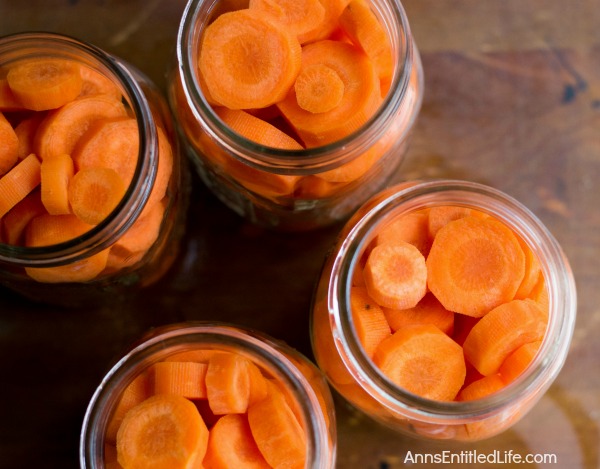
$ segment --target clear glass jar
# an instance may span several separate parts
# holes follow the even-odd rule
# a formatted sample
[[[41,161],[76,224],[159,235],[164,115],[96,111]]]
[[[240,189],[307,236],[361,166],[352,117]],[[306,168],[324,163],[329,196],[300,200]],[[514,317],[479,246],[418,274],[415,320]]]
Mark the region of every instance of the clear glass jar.
[[[250,360],[265,374],[277,381],[287,392],[298,412],[306,437],[306,467],[324,469],[335,467],[336,449],[336,430],[333,403],[327,384],[319,369],[301,354],[282,342],[273,339],[264,334],[232,325],[219,323],[191,322],[167,326],[154,330],[149,336],[144,338],[117,362],[107,374],[96,390],[88,406],[83,423],[80,439],[80,464],[82,468],[104,468],[106,435],[110,419],[125,388],[138,376],[153,365],[177,354],[208,350],[235,352]]]
[[[334,249],[326,261],[315,293],[311,323],[311,339],[317,362],[334,388],[352,404],[376,420],[405,434],[434,439],[477,440],[490,437],[510,427],[534,405],[556,378],[566,358],[574,328],[576,312],[576,294],[574,280],[567,260],[557,242],[538,218],[520,203],[502,192],[480,184],[453,180],[438,180],[402,184],[385,190],[362,207],[342,230]],[[495,393],[472,401],[438,401],[419,397],[395,385],[383,375],[364,351],[356,334],[351,317],[349,296],[354,270],[366,248],[379,230],[397,217],[436,206],[458,206],[477,210],[494,217],[506,225],[523,240],[540,262],[548,296],[548,326],[540,348],[534,359],[518,378]]]
[[[338,141],[319,147],[300,150],[283,150],[262,146],[244,138],[227,127],[210,106],[200,87],[198,75],[198,53],[203,32],[207,26],[230,3],[211,0],[192,0],[187,6],[180,27],[177,43],[177,62],[171,74],[168,97],[177,122],[188,146],[188,152],[205,184],[228,206],[254,223],[284,231],[309,230],[343,220],[385,184],[401,163],[408,144],[410,133],[421,106],[423,91],[423,73],[419,55],[400,1],[374,0],[370,4],[390,38],[395,67],[390,88],[373,117],[356,132]],[[236,2],[234,9],[246,8],[248,3]]]
[[[77,237],[61,243],[38,247],[28,247],[23,243],[0,243],[0,280],[3,285],[35,300],[71,306],[88,303],[93,296],[97,300],[117,297],[118,293],[131,291],[132,286],[141,287],[151,284],[163,275],[176,257],[183,230],[184,213],[187,201],[186,172],[182,170],[179,147],[166,101],[148,78],[125,62],[91,45],[66,36],[47,33],[24,33],[0,38],[0,70],[4,75],[11,67],[27,61],[42,59],[58,59],[77,64],[85,77],[79,99],[88,99],[115,93],[110,99],[122,103],[125,115],[123,119],[136,119],[139,138],[139,147],[131,179],[123,197],[116,207],[105,219]],[[16,125],[29,117],[33,111],[18,110],[4,113]],[[93,263],[95,272],[85,276],[65,276],[65,270],[73,271]],[[136,230],[146,231],[144,246],[135,234]],[[42,126],[45,118],[56,111],[41,111]],[[94,88],[97,82],[108,88]]]

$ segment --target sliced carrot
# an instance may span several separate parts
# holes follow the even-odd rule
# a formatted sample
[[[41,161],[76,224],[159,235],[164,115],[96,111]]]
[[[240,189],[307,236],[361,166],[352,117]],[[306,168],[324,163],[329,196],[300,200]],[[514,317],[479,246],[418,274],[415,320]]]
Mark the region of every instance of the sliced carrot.
[[[157,127],[158,143],[158,164],[155,178],[150,195],[142,212],[142,216],[148,214],[153,208],[157,204],[166,196],[170,181],[173,173],[174,161],[173,151],[168,136],[161,127]]]
[[[367,174],[369,170],[370,170],[383,154],[380,147],[380,142],[377,142],[375,145],[353,159],[344,163],[338,167],[317,174],[317,177],[321,178],[328,182],[337,183],[341,182],[348,183],[355,181]]]
[[[319,0],[325,9],[325,18],[319,29],[319,33],[316,40],[329,39],[334,32],[340,28],[339,23],[339,19],[343,11],[348,4],[350,0]]]
[[[130,410],[125,416],[117,434],[117,445],[118,461],[124,468],[135,467],[161,467],[173,469],[186,469],[201,461],[206,453],[209,435],[207,428],[194,404],[181,396],[161,394],[152,396]]]
[[[363,273],[366,288],[369,294],[380,306],[393,309],[405,309],[415,307],[424,296],[427,289],[427,270],[424,257],[416,247],[406,242],[398,242],[391,244],[384,244],[376,246],[369,255]]]
[[[353,287],[350,291],[350,304],[353,323],[355,330],[367,356],[372,357],[378,344],[383,340],[391,335],[390,327],[382,310],[379,306],[368,294],[366,288],[358,287]]]
[[[416,211],[401,216],[393,221],[378,232],[375,241],[376,245],[389,243],[392,244],[396,242],[401,241],[409,243],[416,247],[426,257],[432,244],[431,243],[429,237],[428,211]]]
[[[390,337],[382,341],[377,348],[373,360],[380,369],[393,383],[419,396],[430,399],[446,401],[453,400],[463,385],[466,373],[466,368],[462,348],[436,327],[430,324],[422,325],[408,325],[398,330]]]
[[[265,17],[270,19],[279,23],[287,30],[291,31],[297,38],[301,44],[315,40],[319,35],[322,24],[325,20],[325,9],[319,0],[278,0],[274,2],[270,0],[250,0],[249,4],[249,8],[258,12]]]
[[[541,272],[541,266],[537,257],[525,242],[519,237],[518,239],[525,256],[525,273],[522,281],[515,295],[515,299],[523,299],[527,298],[534,288]]]
[[[70,156],[66,154],[49,156],[41,162],[41,200],[48,213],[52,215],[63,215],[71,213],[68,195],[68,190],[69,184],[74,174],[74,168],[73,161]]]
[[[34,145],[36,154],[42,159],[49,155],[64,154],[72,155],[75,146],[81,137],[89,128],[92,123],[102,119],[125,117],[127,113],[122,103],[105,95],[95,95],[74,100],[55,110],[49,112],[41,123],[35,136]]]
[[[35,114],[21,121],[14,129],[19,141],[18,154],[19,159],[23,159],[30,154],[34,152],[34,137],[38,127],[45,116],[45,113],[41,112],[36,112]]]
[[[120,100],[122,97],[122,93],[116,84],[109,78],[100,72],[90,67],[82,65],[80,68],[80,72],[82,79],[82,88],[79,97],[89,96],[101,94],[105,94],[116,100]]]
[[[294,415],[281,391],[273,383],[269,383],[269,393],[267,397],[248,407],[248,420],[253,437],[260,451],[267,462],[273,467],[284,467],[292,469],[301,469],[305,467],[306,453],[306,439],[300,424]]]
[[[342,101],[345,87],[344,83],[336,71],[324,64],[318,63],[303,67],[294,84],[294,89],[298,106],[304,110],[313,113],[321,113],[330,111],[338,106]]]
[[[136,376],[126,387],[120,397],[110,417],[107,427],[105,437],[107,442],[112,443],[116,443],[117,433],[123,419],[128,411],[150,397],[154,394],[154,378],[153,369],[148,369]]]
[[[428,229],[431,239],[434,239],[440,229],[448,223],[455,220],[474,214],[475,210],[465,207],[444,205],[442,206],[434,206],[429,210],[428,225]]]
[[[18,160],[19,142],[17,134],[11,125],[0,111],[0,177],[6,173],[16,164]]]
[[[315,147],[336,141],[358,130],[375,112],[381,101],[379,83],[370,60],[361,50],[350,44],[335,41],[323,40],[304,46],[302,50],[302,67],[300,72],[315,65],[323,65],[334,71],[343,83],[344,92],[340,103],[330,111],[315,113],[302,109],[299,104],[293,87],[284,100],[277,104],[283,115],[289,122],[307,147]]]
[[[353,43],[360,47],[372,61],[379,79],[387,79],[393,75],[394,66],[390,41],[381,23],[377,18],[369,6],[369,3],[362,0],[351,0],[340,15],[339,22],[341,27],[351,39]]]
[[[506,383],[510,383],[523,373],[523,372],[533,360],[543,341],[540,340],[527,343],[519,347],[506,357],[499,369],[499,373],[502,379]]]
[[[300,177],[294,187],[294,198],[311,200],[312,199],[320,199],[332,196],[334,194],[346,186],[346,183],[330,182],[316,175],[307,175],[309,176]]]
[[[479,321],[471,330],[463,345],[465,357],[480,373],[486,376],[496,373],[503,362],[514,350],[527,343],[539,340],[543,337],[546,327],[546,320],[543,313],[535,302],[524,300],[513,300],[495,308],[483,317]]]
[[[0,219],[39,185],[41,180],[40,173],[40,163],[35,154],[31,154],[17,164],[7,173],[0,177]]]
[[[499,374],[491,374],[493,375],[485,376],[472,382],[461,390],[456,399],[458,401],[470,401],[483,398],[500,390],[505,386],[505,382],[502,379]]]
[[[249,361],[248,364],[248,372],[250,384],[249,405],[250,405],[263,399],[268,395],[268,388],[267,379],[263,375],[259,367],[253,363]]]
[[[230,128],[244,137],[256,143],[269,147],[294,150],[301,150],[303,147],[292,138],[269,123],[242,110],[233,110],[223,107],[216,107],[215,112]]]
[[[25,109],[18,99],[16,98],[11,90],[7,80],[4,78],[0,78],[0,112],[10,112],[21,111]]]
[[[22,235],[26,227],[31,220],[37,216],[44,214],[46,211],[41,201],[40,196],[38,191],[33,191],[11,209],[2,219],[3,235],[4,243],[12,245],[18,245],[22,240]]]
[[[206,28],[200,51],[199,67],[210,95],[218,102],[231,109],[245,109],[266,107],[281,100],[293,84],[299,72],[301,60],[301,46],[294,34],[283,27],[263,17],[261,13],[251,10],[238,10],[222,14]]]
[[[545,284],[545,278],[542,271],[538,276],[538,280],[531,291],[528,296],[529,299],[537,303],[546,316],[547,317],[549,313],[549,300],[548,291]]]
[[[154,373],[155,379],[154,388],[156,394],[176,394],[191,399],[198,399],[207,397],[206,385],[205,381],[208,365],[203,363],[167,361],[154,364]]]
[[[126,186],[116,171],[108,168],[100,167],[89,167],[78,171],[72,178],[68,187],[68,199],[74,214],[85,223],[92,225],[96,225],[105,219],[115,208],[121,200],[126,190]]]
[[[176,353],[168,357],[163,361],[176,361],[183,362],[188,361],[192,362],[208,364],[211,356],[220,352],[210,349],[194,349],[192,350],[188,350]]]
[[[525,256],[516,237],[511,230],[502,223],[489,217],[485,218],[468,216],[450,222],[438,231],[427,259],[428,285],[433,293],[448,310],[477,317],[481,317],[495,307],[513,299],[518,288],[522,281],[525,270]]]
[[[271,466],[266,462],[253,438],[247,416],[239,414],[230,414],[221,417],[210,431],[206,455],[203,464],[207,467],[213,469],[227,469],[236,468],[259,469],[269,469]]]
[[[139,156],[139,129],[136,119],[127,117],[102,120],[91,125],[89,129],[77,143],[72,156],[78,170],[95,166],[113,169],[117,172],[125,184],[129,185],[133,177]]]
[[[384,315],[392,331],[394,332],[407,325],[414,324],[433,324],[450,337],[453,333],[455,313],[447,310],[441,304],[431,293],[427,293],[419,302],[416,306],[412,308],[399,310],[386,308],[383,308]]]
[[[233,353],[223,352],[213,354],[209,360],[208,369],[206,376],[206,383],[208,399],[211,409],[216,415],[220,415],[232,413],[244,413],[247,411],[250,398],[250,378],[248,370],[249,361],[240,355]]]
[[[72,61],[56,59],[37,59],[19,63],[10,68],[6,77],[11,90],[15,96],[25,108],[37,111],[56,109],[74,100],[81,92],[82,80],[78,64]]]

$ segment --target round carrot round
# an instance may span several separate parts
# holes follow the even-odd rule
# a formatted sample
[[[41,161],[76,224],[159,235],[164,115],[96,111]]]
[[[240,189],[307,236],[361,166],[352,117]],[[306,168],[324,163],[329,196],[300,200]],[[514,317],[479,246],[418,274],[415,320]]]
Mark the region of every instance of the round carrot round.
[[[344,93],[345,86],[343,81],[336,71],[324,64],[314,64],[303,68],[295,82],[294,87],[298,104],[302,109],[312,113],[320,113],[330,111],[336,107],[341,103]]]

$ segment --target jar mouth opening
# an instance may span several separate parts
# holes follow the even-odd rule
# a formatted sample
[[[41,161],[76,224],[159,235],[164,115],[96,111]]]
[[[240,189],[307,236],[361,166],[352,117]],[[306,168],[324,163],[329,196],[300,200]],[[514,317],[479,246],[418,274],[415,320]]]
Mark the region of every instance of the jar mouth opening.
[[[363,152],[381,137],[390,117],[401,107],[406,95],[413,68],[412,64],[416,54],[407,17],[400,1],[374,5],[379,15],[386,15],[393,19],[392,24],[382,23],[387,29],[396,61],[394,73],[389,91],[373,116],[355,132],[337,141],[319,147],[297,150],[280,149],[261,145],[242,136],[225,125],[214,111],[202,93],[197,74],[199,42],[203,32],[203,24],[208,24],[218,1],[190,0],[184,12],[178,34],[177,47],[178,72],[186,99],[196,120],[203,123],[203,130],[219,141],[236,158],[253,167],[282,174],[307,174],[316,170],[325,171],[336,167]],[[412,126],[411,122],[397,138],[402,140]]]
[[[143,92],[134,76],[123,62],[93,45],[67,35],[47,32],[29,32],[13,34],[0,38],[0,57],[16,62],[26,58],[31,58],[43,55],[72,60],[90,67],[109,77],[120,89],[137,122],[140,140],[138,158],[131,181],[123,197],[109,215],[100,223],[81,235],[67,241],[53,245],[38,247],[29,247],[17,246],[0,243],[0,261],[5,261],[11,264],[29,267],[50,267],[63,265],[95,254],[108,247],[113,239],[126,231],[140,214],[154,183],[158,156],[156,148],[158,139],[153,117]]]
[[[418,182],[414,185],[400,189],[377,204],[361,217],[342,243],[335,259],[329,286],[329,311],[343,339],[335,343],[343,361],[364,390],[385,407],[430,423],[465,423],[486,418],[501,409],[547,386],[556,378],[565,360],[574,327],[576,306],[575,284],[569,265],[557,242],[535,215],[513,198],[493,188],[476,183],[456,180],[431,180]],[[494,216],[519,234],[541,261],[549,296],[549,323],[541,346],[533,361],[523,373],[497,393],[474,401],[436,401],[418,396],[397,386],[384,375],[364,352],[354,328],[350,311],[349,291],[352,284],[352,274],[365,248],[385,221],[410,212],[435,205],[453,205],[476,209]]]
[[[294,397],[306,426],[307,461],[315,461],[315,467],[324,467],[322,457],[328,464],[327,455],[328,432],[324,417],[311,410],[315,408],[321,409],[319,401],[309,382],[294,364],[279,348],[277,341],[265,334],[238,326],[226,323],[199,321],[191,321],[156,328],[143,338],[110,369],[96,390],[87,408],[83,422],[80,438],[80,462],[82,467],[87,467],[89,463],[102,454],[104,435],[110,414],[117,402],[119,396],[129,382],[138,374],[149,366],[175,353],[204,346],[215,349],[233,351],[241,353],[281,381]]]

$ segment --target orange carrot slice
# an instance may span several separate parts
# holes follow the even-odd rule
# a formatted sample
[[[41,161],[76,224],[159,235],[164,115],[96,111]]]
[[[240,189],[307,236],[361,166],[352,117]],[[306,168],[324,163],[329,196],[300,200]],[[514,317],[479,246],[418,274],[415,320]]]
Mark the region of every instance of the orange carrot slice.
[[[537,303],[546,316],[547,317],[549,313],[549,300],[548,291],[545,284],[545,277],[541,271],[538,276],[538,280],[529,294],[527,298]]]
[[[0,112],[10,112],[21,111],[25,109],[18,99],[16,98],[11,90],[7,80],[4,78],[0,78]]]
[[[3,235],[4,243],[17,246],[20,242],[25,229],[29,222],[35,217],[46,213],[46,210],[42,203],[38,192],[34,191],[28,195],[11,209],[2,219]]]
[[[275,384],[269,382],[269,394],[266,398],[255,403],[248,408],[248,420],[253,437],[261,453],[271,467],[305,468],[306,452],[305,436],[300,424],[288,404],[284,395]]]
[[[89,167],[81,170],[76,173],[71,180],[68,187],[68,199],[73,212],[79,219],[88,224],[95,225],[101,222],[113,211],[120,201],[125,193],[126,187],[123,181],[120,177],[117,172],[111,169],[102,167]]]
[[[388,37],[382,25],[370,8],[368,3],[363,0],[351,0],[341,14],[339,20],[340,26],[351,39],[353,43],[360,47],[372,61],[378,76],[381,79],[386,79],[392,76],[394,67],[390,42]]]
[[[448,335],[452,335],[454,326],[454,319],[455,313],[447,310],[441,304],[431,293],[427,293],[419,302],[416,306],[412,308],[399,310],[383,308],[384,315],[392,331],[394,332],[407,325],[414,324],[433,324]]]
[[[125,117],[127,113],[122,103],[105,95],[97,95],[82,98],[69,102],[58,109],[49,112],[40,125],[35,137],[34,146],[36,152],[42,160],[48,155],[67,154],[72,155],[76,144],[80,138],[88,129],[93,122],[103,119]]]
[[[518,239],[525,256],[525,273],[522,281],[515,295],[515,299],[523,299],[527,298],[534,288],[541,272],[541,266],[537,257],[525,242],[519,237]]]
[[[525,268],[525,256],[516,237],[511,230],[502,223],[491,218],[468,216],[451,222],[438,231],[427,259],[428,285],[431,291],[448,310],[477,317],[481,317],[495,307],[513,299],[517,290],[523,279]]]
[[[414,245],[426,257],[431,245],[429,238],[429,217],[427,211],[418,211],[406,214],[396,219],[379,231],[375,239],[375,245],[398,242],[401,241]]]
[[[322,23],[325,21],[325,9],[319,0],[278,0],[275,2],[268,0],[250,0],[249,4],[249,8],[258,12],[263,16],[279,23],[287,30],[293,33],[301,44],[314,40],[318,37]]]
[[[34,152],[34,137],[38,127],[46,114],[42,112],[38,112],[33,115],[21,121],[14,129],[19,141],[18,154],[19,159],[23,159],[30,154]]]
[[[203,464],[207,467],[214,469],[246,468],[251,469],[268,469],[271,467],[265,460],[255,442],[251,432],[247,417],[240,414],[230,414],[221,417],[210,431],[207,451]]]
[[[277,104],[283,115],[295,130],[307,147],[315,147],[336,141],[358,130],[375,112],[381,101],[379,84],[371,62],[361,50],[347,43],[326,40],[305,45],[302,50],[302,74],[304,70],[315,65],[325,65],[340,78],[344,87],[344,92],[340,103],[332,109],[326,112],[314,113],[301,108],[293,87],[284,100]]]
[[[480,373],[486,376],[496,373],[503,362],[512,352],[522,345],[539,340],[543,337],[546,327],[546,320],[543,313],[535,302],[524,300],[513,300],[495,308],[483,317],[479,321],[471,330],[463,345],[465,357]]]
[[[428,229],[431,239],[434,239],[440,229],[448,223],[455,220],[471,215],[475,214],[474,210],[464,207],[443,205],[445,206],[434,206],[429,210],[428,225]]]
[[[344,94],[344,83],[336,71],[321,62],[303,67],[294,84],[294,89],[298,106],[304,110],[313,113],[321,113],[330,111],[338,106],[342,101]]]
[[[121,100],[122,94],[117,85],[110,79],[97,70],[87,66],[80,66],[80,72],[82,80],[82,88],[79,97],[90,96],[101,94],[105,94],[116,100]]]
[[[466,368],[462,348],[436,327],[430,324],[423,325],[409,325],[400,329],[391,336],[380,343],[373,358],[374,362],[391,381],[400,387],[419,396],[429,399],[447,401],[454,399],[463,385],[466,373]]]
[[[382,310],[371,298],[368,294],[366,288],[354,287],[350,291],[350,303],[352,318],[355,330],[367,356],[371,358],[380,342],[391,335],[390,327]]]
[[[523,373],[523,372],[533,360],[543,341],[540,340],[527,343],[519,347],[506,357],[499,369],[499,373],[502,379],[506,383],[510,383]]]
[[[78,65],[73,61],[54,59],[39,59],[19,63],[12,67],[6,77],[11,90],[15,96],[25,108],[37,111],[56,109],[72,101],[79,95],[82,85],[82,80]]]
[[[39,185],[41,180],[40,171],[40,163],[35,155],[31,154],[23,160],[17,164],[7,173],[0,178],[0,219]]]
[[[250,397],[250,379],[248,369],[248,360],[240,355],[226,352],[220,353],[216,353],[210,358],[206,377],[206,383],[208,399],[211,410],[217,415],[233,413],[246,413]]]
[[[117,445],[118,461],[124,468],[135,467],[161,467],[173,469],[186,469],[191,467],[202,460],[206,452],[208,442],[209,432],[198,411],[192,402],[180,396],[161,394],[153,396],[131,409],[125,416],[117,434]]]
[[[239,10],[222,14],[210,25],[206,28],[200,51],[199,64],[200,71],[210,94],[216,101],[231,109],[245,109],[266,107],[279,101],[284,97],[298,75],[301,59],[301,49],[300,44],[294,34],[283,27],[263,17],[260,12],[249,10]]]
[[[309,200],[314,199],[320,199],[328,197],[334,194],[343,188],[347,184],[343,183],[331,182],[327,181],[321,177],[313,175],[307,175],[309,176],[300,177],[295,185],[293,197],[300,199],[305,199]]]
[[[68,190],[69,184],[74,174],[74,168],[73,161],[70,156],[66,154],[48,156],[41,164],[41,200],[48,213],[52,215],[63,215],[71,213],[68,195]]]
[[[221,353],[211,349],[194,349],[192,350],[188,350],[176,353],[168,357],[163,361],[175,361],[184,362],[188,361],[192,362],[208,364],[210,357],[216,353]]]
[[[268,395],[268,388],[267,379],[263,375],[259,367],[252,362],[248,361],[248,372],[250,384],[249,401],[249,405],[250,405],[263,399]]]
[[[163,200],[166,195],[173,172],[174,160],[173,151],[168,136],[161,127],[157,127],[158,143],[158,164],[154,183],[150,195],[142,212],[142,216],[148,214],[156,204]]]
[[[458,401],[470,401],[480,399],[500,390],[505,386],[505,382],[502,379],[499,374],[491,374],[493,375],[485,376],[472,382],[461,390],[456,399]]]
[[[0,177],[6,173],[16,164],[18,160],[19,142],[17,134],[11,125],[0,111]]]
[[[427,270],[424,257],[416,247],[406,242],[398,242],[391,244],[383,244],[375,247],[369,255],[363,273],[366,288],[369,294],[380,306],[393,309],[405,309],[414,307],[425,296],[427,284]]]
[[[323,22],[320,27],[316,40],[329,39],[332,34],[337,30],[340,29],[339,24],[339,19],[343,11],[348,4],[350,0],[319,0],[325,9],[325,17]]]
[[[154,364],[154,377],[155,375],[154,389],[156,394],[176,394],[190,399],[203,398],[207,397],[205,378],[207,373],[208,365],[203,363],[167,361]]]

